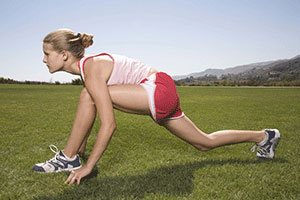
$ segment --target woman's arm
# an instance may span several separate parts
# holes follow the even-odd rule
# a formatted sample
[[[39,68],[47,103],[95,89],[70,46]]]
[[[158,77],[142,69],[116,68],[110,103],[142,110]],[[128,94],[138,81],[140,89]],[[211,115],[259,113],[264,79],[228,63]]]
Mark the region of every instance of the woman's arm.
[[[101,157],[107,147],[109,142],[116,127],[112,103],[106,83],[110,75],[113,63],[110,60],[90,59],[85,63],[85,83],[87,90],[91,96],[96,106],[97,112],[100,119],[101,124],[94,147],[90,155],[86,165],[80,169],[73,171],[70,175],[65,183],[74,183],[76,180],[78,185],[81,178],[89,174],[97,162]]]

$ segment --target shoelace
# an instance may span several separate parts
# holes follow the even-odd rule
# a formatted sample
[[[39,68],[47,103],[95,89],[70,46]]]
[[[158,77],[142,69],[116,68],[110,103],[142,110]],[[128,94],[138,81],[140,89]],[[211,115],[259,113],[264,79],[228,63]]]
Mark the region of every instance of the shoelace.
[[[260,148],[258,151],[259,154],[261,155],[265,155],[269,152],[264,148]]]
[[[264,148],[256,144],[251,148],[252,153],[253,152],[257,149],[258,149],[258,153],[262,155],[263,155],[267,154],[267,150]]]
[[[251,149],[252,153],[253,152],[257,149],[255,148],[259,148],[259,147],[256,143]]]
[[[52,152],[56,154],[59,152],[58,148],[54,145],[52,143],[49,147]],[[54,147],[55,150],[53,150]]]
[[[49,147],[52,152],[56,154],[53,158],[45,162],[52,165],[55,165],[52,163],[58,163],[63,165],[63,163],[57,159],[57,158],[61,157],[59,155],[59,151],[57,147],[54,145],[52,143]]]

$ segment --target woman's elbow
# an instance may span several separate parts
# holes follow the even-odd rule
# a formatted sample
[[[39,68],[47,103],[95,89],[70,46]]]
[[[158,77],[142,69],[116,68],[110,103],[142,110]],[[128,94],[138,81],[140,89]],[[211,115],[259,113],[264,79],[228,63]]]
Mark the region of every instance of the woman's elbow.
[[[115,122],[114,121],[111,125],[111,128],[113,132],[117,129],[117,126]]]
[[[102,127],[103,125],[107,130],[108,128],[109,132],[113,132],[112,133],[116,130],[117,126],[115,122],[116,121],[111,121],[113,122],[109,122],[105,123],[105,126],[103,123]]]

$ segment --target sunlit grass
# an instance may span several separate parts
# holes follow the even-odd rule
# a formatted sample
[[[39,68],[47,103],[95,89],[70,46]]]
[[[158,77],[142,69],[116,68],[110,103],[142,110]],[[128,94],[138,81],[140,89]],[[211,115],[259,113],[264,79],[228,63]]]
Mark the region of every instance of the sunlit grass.
[[[31,172],[31,168],[35,163],[44,161],[54,156],[48,147],[51,143],[60,148],[64,148],[75,116],[81,86],[39,86],[17,85],[0,85],[0,161],[1,165],[0,176],[0,199],[300,199],[300,177],[299,172],[300,156],[300,88],[234,88],[212,87],[179,87],[178,91],[184,113],[202,130],[208,133],[223,129],[243,129],[260,130],[264,128],[277,128],[281,131],[282,139],[276,151],[276,158],[272,161],[265,161],[257,160],[254,153],[250,152],[251,144],[241,144],[223,147],[207,152],[200,152],[171,134],[162,127],[158,126],[147,116],[130,115],[115,110],[118,127],[105,154],[95,168],[92,174],[78,186],[63,185],[68,173],[46,174],[39,174]],[[97,119],[88,142],[87,155],[91,152],[99,125]]]

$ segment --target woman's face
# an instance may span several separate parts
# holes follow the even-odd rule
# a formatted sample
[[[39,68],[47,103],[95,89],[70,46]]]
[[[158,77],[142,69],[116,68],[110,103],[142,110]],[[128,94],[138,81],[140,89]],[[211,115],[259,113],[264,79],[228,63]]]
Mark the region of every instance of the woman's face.
[[[53,49],[52,45],[49,43],[45,43],[43,44],[43,48],[44,56],[43,61],[47,66],[49,70],[50,73],[54,73],[54,72],[62,70],[63,66],[64,66],[64,62],[63,53],[59,53]]]

